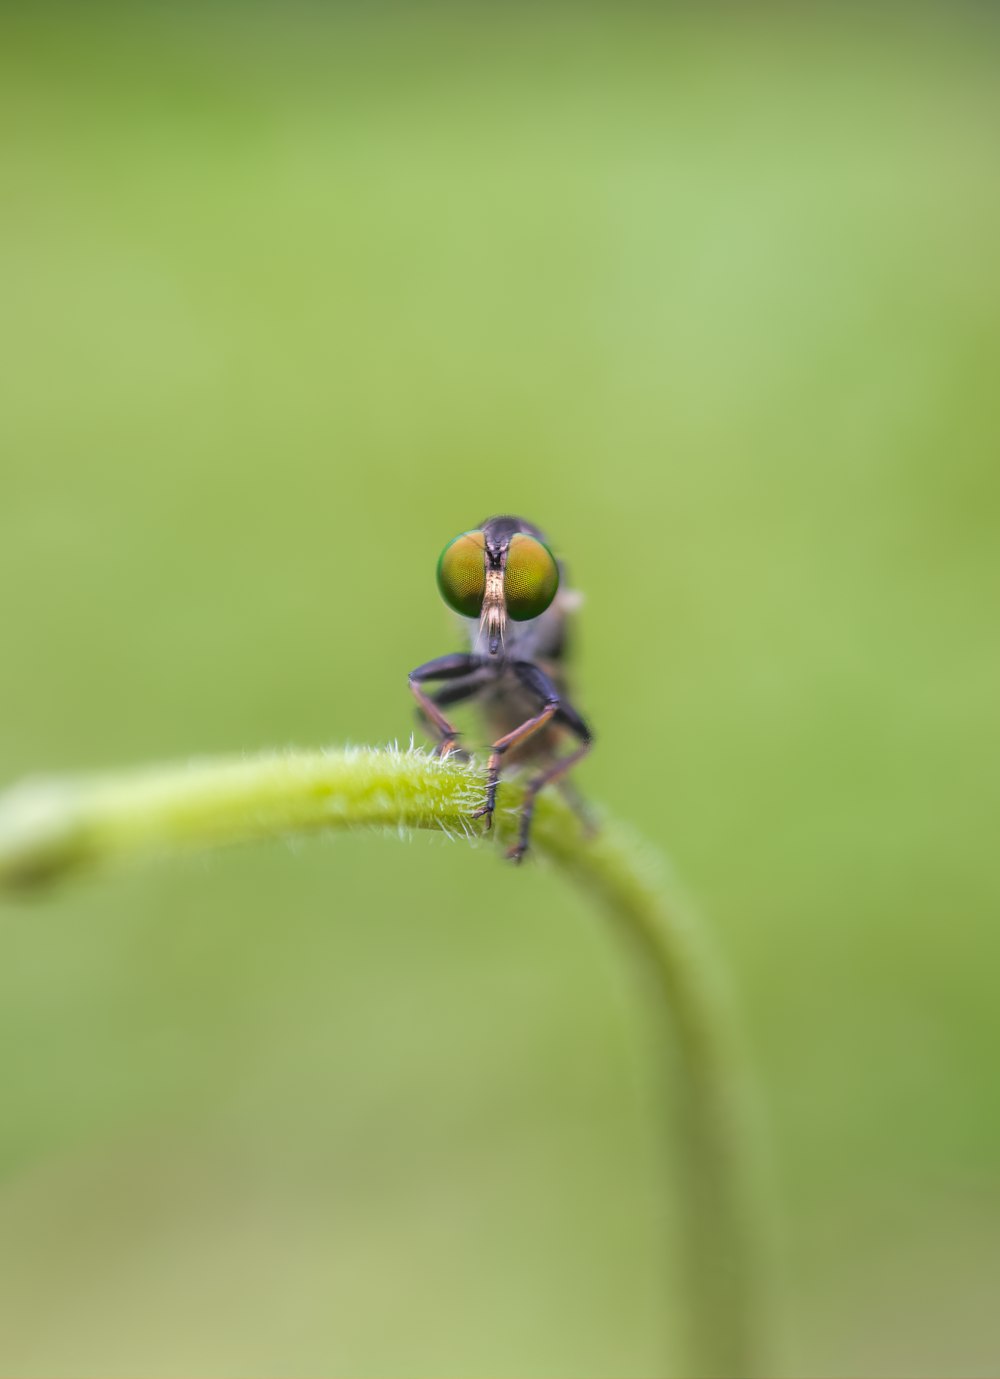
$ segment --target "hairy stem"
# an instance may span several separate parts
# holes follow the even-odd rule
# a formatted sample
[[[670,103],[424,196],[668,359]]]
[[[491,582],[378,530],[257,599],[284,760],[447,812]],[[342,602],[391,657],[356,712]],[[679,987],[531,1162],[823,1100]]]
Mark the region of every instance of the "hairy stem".
[[[752,1099],[718,966],[701,926],[666,888],[655,857],[619,827],[606,823],[593,838],[584,838],[573,812],[550,794],[540,799],[533,832],[533,848],[560,868],[607,912],[636,954],[658,1017],[671,1028],[679,1097],[672,1098],[684,1256],[681,1269],[689,1290],[685,1310],[691,1321],[686,1374],[741,1376],[765,1373],[767,1244]],[[477,830],[470,817],[483,800],[483,775],[478,767],[433,759],[420,751],[359,749],[273,753],[77,779],[28,781],[0,797],[0,891],[31,887],[89,867],[318,830],[372,827],[402,831],[419,828],[471,835]],[[520,787],[506,782],[495,828],[503,843],[512,839]]]

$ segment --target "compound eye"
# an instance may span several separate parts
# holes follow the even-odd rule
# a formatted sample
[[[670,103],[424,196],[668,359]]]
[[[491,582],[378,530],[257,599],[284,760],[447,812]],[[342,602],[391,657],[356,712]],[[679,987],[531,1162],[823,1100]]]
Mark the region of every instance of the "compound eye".
[[[472,618],[480,616],[485,587],[485,537],[481,529],[462,533],[442,550],[437,567],[437,580],[440,593],[447,604],[461,616]]]
[[[515,621],[524,621],[537,617],[550,606],[558,588],[559,580],[558,566],[550,551],[542,542],[524,533],[518,533],[512,537],[508,548],[504,579],[504,591],[508,615]]]

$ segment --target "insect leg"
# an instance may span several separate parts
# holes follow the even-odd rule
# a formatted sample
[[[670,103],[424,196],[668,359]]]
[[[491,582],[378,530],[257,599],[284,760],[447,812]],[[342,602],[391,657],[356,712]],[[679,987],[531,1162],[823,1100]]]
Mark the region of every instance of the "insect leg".
[[[430,696],[438,707],[464,702],[480,690],[486,682],[486,678],[477,672],[465,679],[454,681],[435,691]]]
[[[582,827],[587,836],[593,836],[598,832],[599,826],[598,821],[591,807],[572,782],[562,776],[556,780],[555,784],[563,798],[580,821]]]
[[[454,749],[458,736],[458,732],[436,704],[433,697],[420,687],[425,682],[437,680],[454,681],[469,676],[480,667],[477,658],[467,653],[456,653],[427,662],[410,673],[408,683],[422,713],[438,732],[440,740],[436,750],[440,756],[445,757]]]
[[[467,678],[452,682],[433,692],[430,696],[435,705],[440,709],[448,705],[461,703],[470,699],[481,691],[487,679],[480,673],[474,673]],[[452,755],[458,760],[469,761],[469,754],[463,749],[452,746],[446,755]],[[427,722],[419,707],[417,713],[418,720],[427,728]],[[434,750],[434,755],[442,755],[442,742]]]
[[[518,841],[507,851],[507,858],[518,863],[527,851],[532,819],[537,795],[546,785],[558,781],[591,750],[592,742],[589,732],[579,747],[569,755],[557,760],[531,780],[525,788],[523,804],[519,822]],[[583,813],[584,825],[593,828],[593,823]]]
[[[520,744],[555,717],[562,704],[554,683],[535,664],[528,662],[512,662],[512,668],[524,685],[542,699],[544,705],[539,712],[526,720],[493,744],[488,762],[487,775],[487,791],[485,804],[472,817],[485,817],[487,829],[491,827],[502,757],[510,747]]]

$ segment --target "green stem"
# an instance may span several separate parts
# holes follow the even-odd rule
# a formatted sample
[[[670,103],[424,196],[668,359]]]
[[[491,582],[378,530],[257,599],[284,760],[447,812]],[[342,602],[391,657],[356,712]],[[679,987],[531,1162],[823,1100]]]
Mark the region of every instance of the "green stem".
[[[655,857],[619,827],[605,823],[595,837],[585,838],[573,813],[551,794],[540,799],[533,834],[534,851],[550,859],[606,910],[637,954],[657,1011],[673,1028],[681,1095],[672,1119],[677,1128],[684,1273],[689,1285],[690,1356],[685,1373],[744,1376],[766,1372],[766,1237],[752,1099],[719,968],[702,928],[665,888]],[[417,752],[361,748],[323,752],[285,752],[77,779],[26,782],[0,797],[0,890],[26,888],[88,867],[316,830],[364,827],[441,830],[470,836],[480,828],[470,818],[484,796],[481,770]],[[495,825],[502,842],[511,838],[520,791],[516,783],[505,783]]]

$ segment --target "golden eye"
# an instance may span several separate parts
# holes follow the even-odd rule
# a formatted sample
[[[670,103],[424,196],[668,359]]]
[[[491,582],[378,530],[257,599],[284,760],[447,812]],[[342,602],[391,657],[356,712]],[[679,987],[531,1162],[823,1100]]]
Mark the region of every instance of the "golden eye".
[[[480,615],[485,586],[485,536],[480,529],[461,534],[445,546],[439,558],[437,569],[437,580],[440,593],[447,604],[456,612],[463,616],[473,618]]]
[[[508,615],[515,621],[524,621],[537,617],[549,607],[558,589],[559,577],[558,567],[552,554],[542,542],[524,533],[518,533],[512,537],[508,548],[504,579],[504,591]]]

